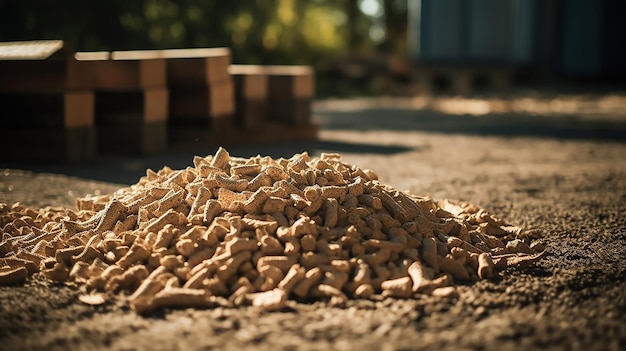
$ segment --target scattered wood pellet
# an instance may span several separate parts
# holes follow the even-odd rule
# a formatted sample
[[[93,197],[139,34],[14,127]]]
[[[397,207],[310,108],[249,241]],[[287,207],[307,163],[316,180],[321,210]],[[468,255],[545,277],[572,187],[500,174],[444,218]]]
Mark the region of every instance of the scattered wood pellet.
[[[54,208],[30,209],[18,203],[11,205],[0,203],[0,286],[23,283],[34,273],[41,272],[44,279],[81,286],[87,291],[78,298],[85,303],[95,305],[122,295],[136,312],[145,313],[161,307],[211,308],[223,301],[235,306],[247,304],[266,310],[281,310],[288,300],[326,299],[340,304],[351,298],[366,299],[376,295],[404,298],[427,294],[443,298],[457,296],[455,283],[494,278],[508,268],[524,268],[542,258],[544,247],[536,242],[540,232],[511,225],[475,205],[447,200],[439,201],[402,192],[380,182],[376,174],[342,162],[340,154],[324,154],[314,158],[305,153],[278,160],[267,157],[238,158],[220,148],[215,155],[194,158],[192,167],[176,171],[166,166],[157,172],[150,170],[135,184],[108,195],[92,196],[76,200],[76,209]]]

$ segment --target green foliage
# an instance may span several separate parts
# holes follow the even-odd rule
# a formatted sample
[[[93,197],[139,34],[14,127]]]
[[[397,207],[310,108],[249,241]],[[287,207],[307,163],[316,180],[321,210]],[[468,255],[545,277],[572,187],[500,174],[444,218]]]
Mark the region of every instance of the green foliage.
[[[368,27],[375,21],[357,10],[358,0],[319,0],[309,1],[287,0],[257,0],[235,1],[213,0],[116,0],[96,1],[74,0],[53,1],[49,0],[0,0],[0,40],[64,39],[69,46],[81,51],[226,46],[232,48],[237,61],[252,63],[313,63],[322,58],[354,50],[365,51],[375,50],[378,44],[368,38]],[[390,4],[398,0],[387,0]]]
[[[406,0],[371,0],[383,5],[385,15],[376,17],[365,15],[359,8],[363,0],[153,0],[0,0],[0,41],[47,39],[62,39],[70,49],[77,51],[125,50],[206,47],[228,47],[232,49],[234,63],[264,64],[306,64],[315,66],[318,72],[328,71],[337,58],[344,59],[353,55],[367,55],[381,51],[403,53],[405,45],[406,12],[399,4],[406,4]],[[373,26],[381,26],[394,35],[381,42],[373,40],[369,35]]]

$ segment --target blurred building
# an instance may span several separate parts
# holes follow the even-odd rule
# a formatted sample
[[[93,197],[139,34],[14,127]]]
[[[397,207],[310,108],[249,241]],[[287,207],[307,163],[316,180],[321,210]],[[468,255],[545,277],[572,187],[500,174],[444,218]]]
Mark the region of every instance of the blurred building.
[[[411,58],[415,61],[426,64],[476,64],[505,65],[529,69],[541,78],[565,78],[607,80],[623,80],[626,76],[626,28],[623,17],[626,12],[626,2],[617,0],[409,0],[409,45]]]

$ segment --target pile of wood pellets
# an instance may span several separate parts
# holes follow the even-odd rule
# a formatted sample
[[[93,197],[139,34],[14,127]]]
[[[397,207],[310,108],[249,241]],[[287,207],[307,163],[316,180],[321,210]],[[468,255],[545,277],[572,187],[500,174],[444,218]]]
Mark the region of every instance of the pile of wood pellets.
[[[54,208],[32,209],[19,205],[0,204],[0,285],[20,284],[32,275],[55,282],[77,285],[87,293],[86,302],[123,297],[136,312],[145,313],[161,307],[210,307],[226,303],[232,306],[251,305],[267,310],[280,310],[290,300],[301,301],[323,299],[340,304],[348,299],[381,296],[411,298],[421,294],[452,296],[456,294],[455,282],[469,282],[493,277],[508,267],[519,267],[534,263],[545,251],[534,243],[541,233],[506,224],[475,205],[415,196],[380,183],[375,172],[342,162],[339,154],[322,153],[320,157],[310,157],[306,152],[287,159],[256,156],[251,158],[232,157],[221,147],[214,155],[193,158],[194,167],[178,170],[165,167],[157,172],[151,170],[135,184],[111,194],[77,199],[76,209]]]

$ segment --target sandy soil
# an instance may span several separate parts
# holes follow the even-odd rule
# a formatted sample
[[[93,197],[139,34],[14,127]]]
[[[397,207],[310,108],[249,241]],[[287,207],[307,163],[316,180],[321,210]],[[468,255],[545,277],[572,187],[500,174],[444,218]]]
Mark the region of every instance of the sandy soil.
[[[625,119],[578,119],[575,115],[544,117],[519,114],[473,116],[417,111],[402,105],[338,110],[319,105],[316,118],[322,128],[319,141],[249,147],[229,147],[230,154],[241,156],[265,154],[277,157],[304,151],[315,153],[330,151],[343,153],[345,161],[375,170],[383,182],[416,194],[474,202],[512,223],[543,230],[549,254],[533,268],[507,271],[497,279],[459,286],[459,298],[443,299],[424,297],[415,300],[381,299],[374,301],[352,301],[345,306],[333,307],[323,302],[299,302],[280,312],[262,313],[251,308],[199,310],[161,310],[147,317],[137,316],[122,303],[110,303],[96,307],[84,305],[77,301],[78,290],[65,286],[48,284],[35,279],[22,286],[0,288],[0,350],[66,350],[70,349],[165,350],[175,349],[206,350],[236,349],[251,350],[357,350],[506,350],[517,349],[582,350],[621,350],[626,348],[626,134]],[[182,167],[191,163],[193,154],[209,154],[215,149],[201,148],[151,157],[107,157],[79,164],[8,164],[0,161],[0,202],[20,202],[33,206],[57,205],[72,206],[75,197],[98,191],[104,193],[135,182],[147,167]]]

